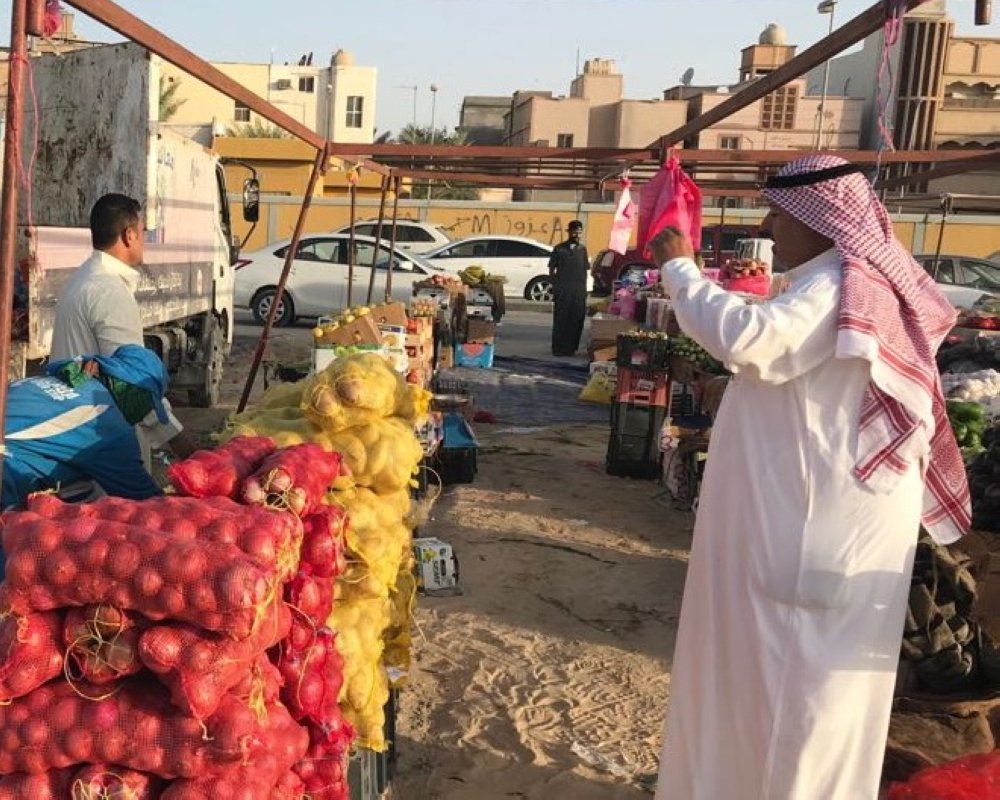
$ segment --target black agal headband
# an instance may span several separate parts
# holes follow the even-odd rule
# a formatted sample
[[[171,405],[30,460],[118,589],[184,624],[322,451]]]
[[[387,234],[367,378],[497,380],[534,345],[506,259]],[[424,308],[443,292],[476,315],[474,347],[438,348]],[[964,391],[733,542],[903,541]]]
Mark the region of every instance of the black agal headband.
[[[794,174],[770,176],[765,182],[764,189],[786,189],[804,186],[831,180],[852,174],[863,174],[863,170],[859,166],[852,164],[844,164],[820,170]]]

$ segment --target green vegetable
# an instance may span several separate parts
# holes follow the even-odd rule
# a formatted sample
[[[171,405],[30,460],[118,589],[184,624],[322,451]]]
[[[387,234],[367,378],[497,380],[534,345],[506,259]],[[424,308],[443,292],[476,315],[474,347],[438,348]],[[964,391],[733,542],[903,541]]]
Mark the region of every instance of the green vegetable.
[[[954,400],[947,401],[947,412],[950,419],[960,423],[978,422],[985,425],[985,412],[984,407],[974,402],[966,402]]]

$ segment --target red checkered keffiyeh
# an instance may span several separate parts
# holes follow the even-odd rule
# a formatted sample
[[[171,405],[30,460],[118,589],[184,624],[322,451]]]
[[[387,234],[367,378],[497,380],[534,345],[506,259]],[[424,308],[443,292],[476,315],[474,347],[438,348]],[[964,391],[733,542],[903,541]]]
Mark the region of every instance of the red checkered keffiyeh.
[[[963,462],[947,418],[935,353],[956,319],[954,310],[932,280],[894,236],[888,214],[864,176],[838,157],[814,154],[786,165],[763,191],[764,198],[834,242],[843,265],[836,354],[838,358],[862,358],[871,364],[871,379],[861,410],[855,469],[856,477],[877,491],[889,491],[902,473],[918,459],[926,464],[922,524],[938,542],[953,542],[968,530],[971,518],[969,492]],[[830,170],[828,179],[815,175],[799,180],[792,177]]]

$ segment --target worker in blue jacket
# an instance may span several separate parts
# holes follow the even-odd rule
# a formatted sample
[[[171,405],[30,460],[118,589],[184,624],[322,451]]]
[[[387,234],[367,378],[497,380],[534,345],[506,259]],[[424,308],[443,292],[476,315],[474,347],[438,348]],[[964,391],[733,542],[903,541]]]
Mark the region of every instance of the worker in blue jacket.
[[[108,494],[139,500],[161,494],[161,490],[144,467],[133,426],[153,414],[163,423],[168,418],[163,403],[168,383],[166,368],[155,353],[139,345],[122,345],[110,356],[88,356],[49,364],[47,375],[14,382],[8,389],[1,505],[4,510],[21,504],[29,494],[83,480],[91,480]]]

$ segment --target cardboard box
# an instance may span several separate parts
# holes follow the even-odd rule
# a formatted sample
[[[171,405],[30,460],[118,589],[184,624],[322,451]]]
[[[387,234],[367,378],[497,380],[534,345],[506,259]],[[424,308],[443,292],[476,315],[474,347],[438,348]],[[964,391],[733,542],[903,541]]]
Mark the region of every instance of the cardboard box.
[[[458,582],[458,566],[453,549],[450,545],[436,538],[415,538],[412,543],[415,565],[415,571],[418,588],[425,590],[435,590],[446,589],[456,586]]]
[[[632,320],[617,318],[591,318],[590,329],[591,350],[596,350],[616,344],[618,334],[627,332],[637,328],[637,323]]]
[[[456,344],[455,349],[455,366],[463,367],[484,368],[488,369],[492,367],[494,355],[494,344],[468,343],[470,344]]]
[[[592,351],[591,362],[614,362],[617,358],[617,346],[610,346],[608,347],[602,347]]]
[[[387,325],[406,328],[407,322],[406,305],[402,302],[393,302],[377,305],[371,307],[370,313],[373,317],[377,325]]]
[[[446,369],[450,369],[455,366],[454,351],[449,347],[440,347],[438,351],[437,362],[437,369],[441,370]]]
[[[357,317],[352,322],[342,325],[334,331],[325,331],[321,339],[317,340],[317,344],[324,345],[338,345],[342,346],[361,345],[367,345],[380,346],[382,339],[381,334],[371,314]]]
[[[312,354],[312,368],[314,373],[322,371],[338,357],[336,351],[333,346],[324,347],[320,346],[313,349]],[[381,346],[372,345],[359,348],[366,352],[372,352],[385,356],[385,352]]]
[[[466,342],[471,343],[490,343],[494,342],[496,335],[496,324],[492,321],[486,321],[470,318],[467,323]]]

